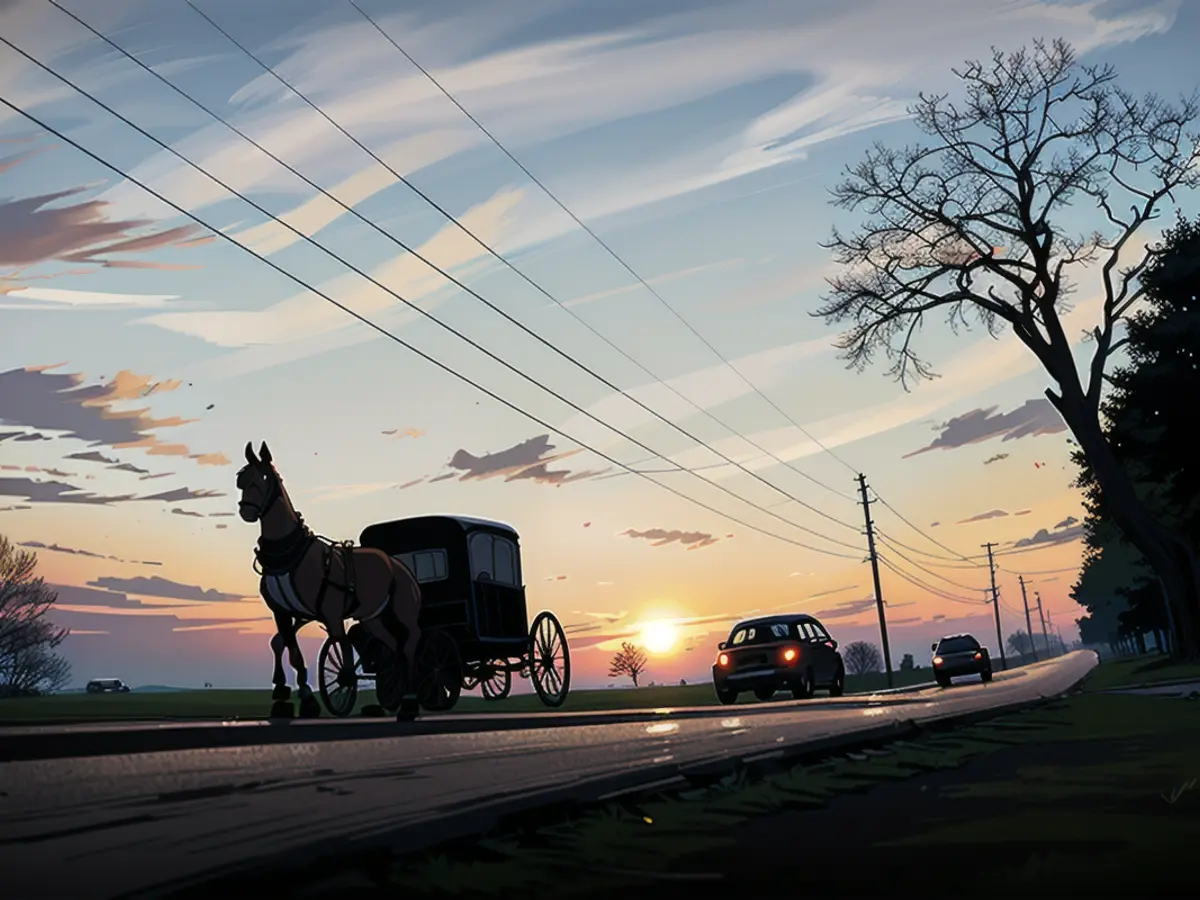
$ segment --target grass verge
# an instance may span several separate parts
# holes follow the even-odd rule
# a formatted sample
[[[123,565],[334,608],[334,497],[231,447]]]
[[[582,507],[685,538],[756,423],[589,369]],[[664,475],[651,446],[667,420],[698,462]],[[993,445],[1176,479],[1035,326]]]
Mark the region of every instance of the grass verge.
[[[0,724],[172,719],[262,719],[271,708],[270,689],[221,690],[205,689],[157,693],[98,694],[63,694],[44,697],[0,699]],[[710,683],[681,686],[660,686],[629,689],[579,690],[570,692],[564,705],[556,711],[595,711],[718,705]],[[476,696],[463,696],[453,711],[459,713],[524,713],[548,711],[534,694],[517,694],[493,703]],[[846,690],[854,694],[885,689],[886,675],[874,674],[847,677]],[[923,683],[932,679],[929,670],[893,673],[895,686],[900,687]],[[361,691],[356,712],[375,699],[373,691]],[[757,703],[752,694],[744,694],[738,703]],[[781,699],[791,696],[779,693]]]
[[[505,897],[552,891],[555,897],[649,896],[675,884],[693,896],[794,896],[860,896],[859,892],[931,884],[987,885],[986,896],[1009,890],[1037,896],[1068,887],[1107,894],[1117,886],[1140,897],[1189,876],[1179,855],[1200,842],[1200,703],[1168,698],[1079,693],[1026,712],[758,777],[736,772],[714,784],[580,810],[573,815],[512,820],[479,839],[412,855],[379,851],[352,858],[324,860],[307,871],[266,875],[262,887],[293,897]]]
[[[1187,679],[1200,680],[1200,663],[1180,663],[1163,654],[1148,654],[1141,656],[1105,661],[1095,668],[1089,676],[1084,686],[1084,690],[1092,692],[1132,685],[1145,685]]]

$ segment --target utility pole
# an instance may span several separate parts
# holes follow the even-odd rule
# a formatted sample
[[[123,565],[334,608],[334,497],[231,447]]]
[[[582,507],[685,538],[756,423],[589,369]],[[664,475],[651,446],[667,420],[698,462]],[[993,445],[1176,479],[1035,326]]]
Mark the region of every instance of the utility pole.
[[[1035,591],[1035,597],[1037,601],[1037,605],[1045,644],[1046,652],[1049,658],[1050,652],[1050,648],[1042,604],[1040,596],[1040,592]]]
[[[860,473],[857,478],[864,511],[869,558],[872,568],[874,586],[887,679],[888,688],[893,688],[893,675],[884,606],[882,598],[879,568],[873,532],[873,522],[870,515],[865,475]]]
[[[1019,582],[1021,587],[1025,617],[1027,625],[1027,635],[1030,642],[1030,647],[1034,662],[1038,661],[1036,650],[1035,641],[1032,634],[1031,619],[1029,606],[1026,589],[1026,583],[1024,582],[1023,575],[1019,575]]]
[[[1007,666],[1003,642],[998,600],[998,594],[995,582],[995,566],[993,556],[994,543],[990,542],[982,546],[986,548],[988,554],[991,583],[991,595],[994,611],[997,639],[1002,665],[1002,669],[1006,670]]]

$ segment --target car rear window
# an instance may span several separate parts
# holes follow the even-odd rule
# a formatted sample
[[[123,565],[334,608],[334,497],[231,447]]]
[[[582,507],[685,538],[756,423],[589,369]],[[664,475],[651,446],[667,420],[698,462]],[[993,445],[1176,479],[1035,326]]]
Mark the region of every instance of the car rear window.
[[[944,639],[939,643],[938,650],[939,653],[952,653],[973,651],[980,649],[980,645],[974,638],[968,637],[957,637]]]
[[[737,629],[730,638],[729,644],[733,647],[754,644],[768,643],[795,637],[794,626],[787,623],[757,623]]]

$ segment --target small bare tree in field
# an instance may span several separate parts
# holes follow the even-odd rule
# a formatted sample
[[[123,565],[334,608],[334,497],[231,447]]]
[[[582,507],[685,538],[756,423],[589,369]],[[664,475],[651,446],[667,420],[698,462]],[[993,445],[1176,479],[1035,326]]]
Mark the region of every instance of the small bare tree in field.
[[[1195,94],[1173,105],[1151,95],[1139,99],[1116,85],[1112,68],[1079,65],[1071,47],[1061,40],[1009,54],[994,51],[990,63],[972,62],[954,73],[966,89],[961,103],[922,94],[911,113],[932,144],[895,149],[876,144],[833,191],[833,203],[844,210],[863,211],[870,220],[850,236],[834,231],[829,246],[843,272],[830,280],[831,291],[814,314],[846,328],[836,344],[852,367],[862,370],[882,351],[891,364],[889,373],[907,387],[912,379],[937,377],[914,348],[914,338],[930,313],[942,312],[953,331],[975,320],[996,337],[1007,327],[1035,356],[1058,388],[1045,391],[1086,457],[1115,522],[1152,565],[1169,598],[1180,653],[1193,658],[1200,650],[1200,570],[1191,542],[1149,513],[1102,431],[1099,413],[1107,363],[1124,341],[1117,331],[1144,294],[1139,278],[1157,251],[1134,239],[1181,190],[1200,186],[1200,136],[1194,132],[1199,107]],[[1085,279],[1103,301],[1098,322],[1085,334],[1092,347],[1085,374],[1079,371],[1062,317],[1070,308],[1069,297]],[[1065,218],[1089,213],[1097,223],[1092,233],[1072,235]]]
[[[882,659],[880,651],[874,644],[862,641],[857,641],[849,644],[842,650],[842,656],[847,673],[857,675],[879,672],[882,667]]]
[[[637,687],[639,677],[645,670],[648,659],[646,651],[628,642],[623,642],[620,650],[613,657],[610,663],[609,677],[630,677],[635,687]]]
[[[6,538],[0,535],[0,697],[25,695],[58,690],[69,681],[70,667],[66,660],[54,653],[54,649],[64,640],[69,632],[54,625],[46,617],[58,595],[36,576],[37,556],[30,550],[19,550]]]

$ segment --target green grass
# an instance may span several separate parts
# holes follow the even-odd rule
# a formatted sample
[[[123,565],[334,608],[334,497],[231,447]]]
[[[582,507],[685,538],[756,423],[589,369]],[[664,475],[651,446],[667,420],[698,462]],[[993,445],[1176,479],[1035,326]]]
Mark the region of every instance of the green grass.
[[[1162,654],[1149,654],[1141,656],[1106,661],[1094,669],[1084,685],[1084,689],[1091,692],[1105,690],[1121,686],[1151,684],[1193,678],[1200,681],[1200,663],[1179,663]]]
[[[823,861],[812,876],[861,881],[890,866],[889,887],[904,885],[902,870],[919,880],[931,865],[945,877],[958,877],[947,868],[960,865],[978,884],[1022,890],[1071,883],[1090,891],[1120,883],[1141,885],[1170,871],[1169,855],[1200,842],[1200,704],[1171,698],[1082,694],[975,726],[893,744],[877,754],[854,754],[755,780],[739,774],[712,786],[591,808],[568,819],[533,821],[413,856],[379,851],[356,858],[321,862],[318,868],[289,876],[271,875],[274,890],[284,890],[279,878],[295,878],[292,896],[333,897],[350,890],[366,896],[534,896],[609,897],[684,878],[737,878],[746,870],[769,874],[776,866],[747,866],[747,860],[776,860],[790,848]],[[787,889],[791,873],[773,889]]]
[[[0,724],[139,720],[148,719],[258,719],[266,715],[271,706],[270,689],[237,690],[207,689],[157,693],[97,694],[75,693],[33,698],[12,698],[0,700]],[[559,711],[592,711],[717,705],[711,683],[683,686],[660,686],[631,689],[573,690]],[[513,695],[501,701],[485,701],[477,695],[463,695],[453,711],[460,713],[524,713],[549,711],[534,694]],[[847,676],[847,692],[868,692],[886,688],[886,676],[881,674]],[[928,681],[929,670],[895,673],[894,682],[897,688]],[[373,691],[362,691],[357,709],[374,701]],[[739,703],[757,703],[751,693],[741,697]],[[781,700],[791,695],[779,694]]]

